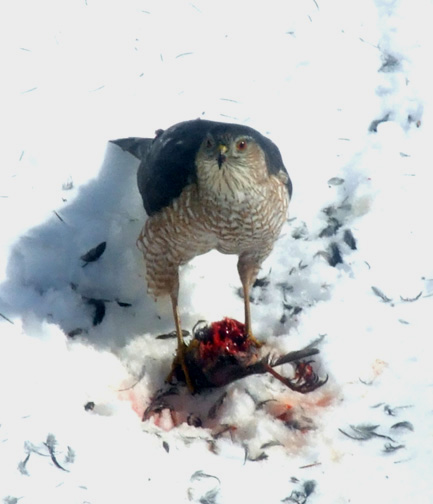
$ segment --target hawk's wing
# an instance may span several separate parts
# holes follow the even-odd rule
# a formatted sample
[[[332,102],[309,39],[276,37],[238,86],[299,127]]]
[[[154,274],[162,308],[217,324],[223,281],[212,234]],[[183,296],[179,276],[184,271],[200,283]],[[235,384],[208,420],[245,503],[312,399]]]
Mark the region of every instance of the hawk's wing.
[[[209,129],[208,125],[209,121],[194,120],[177,124],[164,131],[158,131],[155,139],[136,138],[129,138],[112,141],[123,149],[131,153],[141,161],[137,175],[138,187],[143,200],[144,207],[148,215],[152,215],[168,205],[179,196],[185,187],[196,180],[195,159],[198,150]]]

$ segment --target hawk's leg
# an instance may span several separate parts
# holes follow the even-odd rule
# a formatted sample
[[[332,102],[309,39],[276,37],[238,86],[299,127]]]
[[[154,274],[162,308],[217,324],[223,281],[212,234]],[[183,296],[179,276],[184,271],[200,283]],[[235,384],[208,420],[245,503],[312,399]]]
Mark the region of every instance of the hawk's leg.
[[[250,296],[250,289],[254,282],[260,267],[260,265],[255,262],[248,253],[244,253],[239,256],[238,265],[238,271],[242,283],[244,300],[245,324],[245,332],[249,339],[258,347],[262,346],[263,343],[259,342],[254,336],[252,332],[251,321]]]
[[[194,393],[195,389],[191,380],[185,359],[185,354],[186,346],[184,342],[183,337],[180,321],[180,318],[178,308],[178,293],[176,288],[176,292],[171,292],[171,299],[176,332],[178,345],[177,348],[176,360],[180,365],[185,377],[185,381],[190,392]],[[173,368],[168,377],[166,381],[171,381],[175,365],[174,362]]]

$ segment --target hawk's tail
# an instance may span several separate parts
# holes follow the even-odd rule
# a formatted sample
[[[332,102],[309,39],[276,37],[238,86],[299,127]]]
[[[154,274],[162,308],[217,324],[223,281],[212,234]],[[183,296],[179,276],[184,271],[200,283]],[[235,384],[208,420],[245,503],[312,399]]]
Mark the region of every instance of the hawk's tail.
[[[122,150],[131,153],[135,157],[141,161],[145,158],[152,144],[153,139],[147,138],[134,137],[125,138],[114,140],[110,140],[110,142],[115,144],[122,148]]]

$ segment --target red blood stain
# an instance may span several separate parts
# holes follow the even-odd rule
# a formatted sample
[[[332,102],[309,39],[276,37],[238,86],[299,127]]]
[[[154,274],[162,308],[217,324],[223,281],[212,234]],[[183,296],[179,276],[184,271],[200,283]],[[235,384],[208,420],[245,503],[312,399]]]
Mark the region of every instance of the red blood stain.
[[[205,361],[211,361],[222,355],[230,355],[235,356],[241,353],[247,352],[250,348],[252,343],[245,333],[245,324],[229,318],[225,318],[221,321],[212,323],[208,329],[207,333],[202,336],[199,347],[199,357]]]

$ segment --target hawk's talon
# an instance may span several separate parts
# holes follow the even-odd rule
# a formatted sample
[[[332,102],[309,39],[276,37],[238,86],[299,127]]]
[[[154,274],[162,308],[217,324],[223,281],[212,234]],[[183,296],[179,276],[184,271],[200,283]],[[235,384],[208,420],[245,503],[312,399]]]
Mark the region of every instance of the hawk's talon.
[[[261,348],[264,344],[264,342],[260,341],[254,337],[254,336],[250,331],[247,335],[247,338],[251,343],[253,345],[257,348]]]
[[[187,349],[187,345],[183,342],[182,346],[177,349],[176,356],[173,361],[172,366],[170,372],[165,381],[170,384],[173,384],[173,379],[177,371],[179,364],[184,375],[186,385],[190,393],[194,394],[196,390],[191,378],[185,359],[185,350]]]

